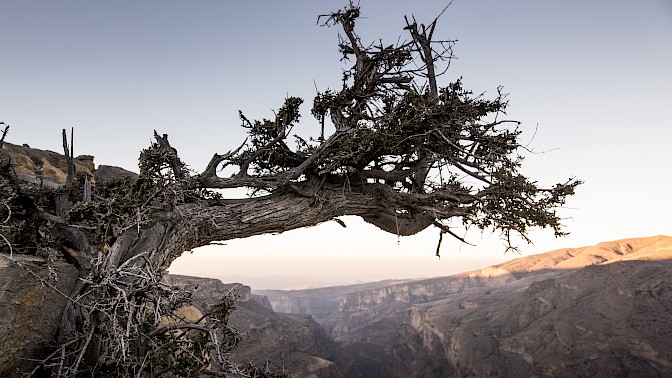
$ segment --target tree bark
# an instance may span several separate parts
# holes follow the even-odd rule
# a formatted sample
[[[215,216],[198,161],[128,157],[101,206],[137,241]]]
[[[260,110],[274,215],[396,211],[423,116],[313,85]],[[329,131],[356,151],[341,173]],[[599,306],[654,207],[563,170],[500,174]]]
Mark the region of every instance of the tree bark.
[[[386,231],[403,236],[412,235],[431,225],[435,218],[430,215],[397,213],[388,197],[392,191],[386,185],[356,185],[352,183],[347,188],[341,183],[325,183],[303,182],[264,196],[233,200],[214,206],[198,203],[179,204],[174,210],[162,213],[155,223],[138,234],[134,229],[128,229],[111,248],[109,253],[119,255],[109,259],[110,267],[120,264],[141,252],[148,252],[148,259],[156,264],[156,268],[166,268],[184,252],[213,242],[244,238],[269,233],[281,233],[290,230],[314,226],[341,216],[349,215],[360,216],[366,221]]]

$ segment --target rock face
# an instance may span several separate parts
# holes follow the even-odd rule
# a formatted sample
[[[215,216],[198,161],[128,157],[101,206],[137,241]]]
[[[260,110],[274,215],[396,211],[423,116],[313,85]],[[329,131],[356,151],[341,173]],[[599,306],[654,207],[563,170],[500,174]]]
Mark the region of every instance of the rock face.
[[[250,302],[254,302],[268,310],[273,311],[271,304],[265,296],[252,294],[250,287],[237,283],[224,284],[218,279],[195,277],[171,274],[168,274],[164,279],[165,282],[172,285],[184,286],[195,291],[193,297],[195,304],[205,304],[210,305],[215,303],[230,292],[235,292],[238,296],[237,304],[247,307]]]
[[[455,367],[455,376],[568,376],[604,377],[623,376],[635,373],[639,376],[657,376],[672,372],[672,261],[662,261],[626,261],[603,265],[595,265],[555,278],[535,282],[522,291],[513,291],[506,293],[472,293],[448,299],[438,303],[414,306],[411,316],[412,326],[422,334],[423,345],[435,351]],[[468,308],[462,305],[467,298],[475,304]]]
[[[48,344],[57,335],[62,313],[67,301],[66,297],[48,287],[43,282],[50,284],[66,295],[71,292],[78,276],[78,270],[60,260],[49,264],[43,259],[38,257],[17,255],[11,256],[3,254],[0,257],[0,352],[0,377],[21,376],[21,373],[31,371],[36,364],[32,361],[44,358],[49,353]]]
[[[232,352],[232,360],[242,363],[252,362],[260,366],[268,362],[272,370],[286,369],[292,377],[343,377],[339,366],[349,367],[353,360],[338,344],[331,340],[323,329],[310,315],[292,314],[279,314],[273,311],[267,297],[251,293],[250,287],[239,284],[223,284],[220,280],[174,275],[168,275],[166,281],[171,284],[184,285],[195,288],[194,297],[196,304],[214,304],[232,290],[239,296],[235,309],[230,318],[231,325],[243,334],[243,340]]]
[[[401,283],[342,295],[335,312],[317,319],[334,339],[340,342],[353,359],[349,366],[339,366],[347,377],[509,376],[625,376],[633,374],[648,376],[672,376],[672,301],[672,238],[660,236],[602,243],[592,247],[564,249],[514,260],[496,266],[453,276]],[[303,291],[291,294],[306,301],[310,293]]]
[[[65,182],[67,174],[67,166],[64,156],[55,152],[31,148],[27,145],[19,146],[4,141],[2,150],[11,157],[12,163],[16,165],[14,169],[18,175],[28,182],[34,181],[35,183],[53,186],[61,185]],[[137,174],[118,167],[102,165],[96,169],[94,163],[94,157],[90,155],[79,155],[74,160],[76,172],[85,172],[92,176],[95,182],[100,182],[121,177],[129,177],[136,178]]]
[[[345,295],[338,305],[338,310],[321,322],[331,333],[334,339],[349,342],[357,339],[357,331],[360,325],[365,327],[374,323],[380,318],[386,318],[392,315],[403,318],[412,305],[438,301],[477,288],[503,288],[519,289],[527,286],[532,282],[563,275],[569,272],[586,266],[632,260],[653,260],[672,259],[672,237],[660,237],[632,239],[602,243],[592,247],[564,249],[516,259],[494,266],[470,272],[450,276],[407,282],[365,291],[359,291]],[[470,306],[467,300],[463,306]]]
[[[560,250],[518,259],[499,265],[457,275],[417,281],[392,281],[372,284],[287,292],[271,291],[272,299],[252,292],[248,286],[222,283],[218,280],[168,275],[166,282],[195,288],[195,304],[213,304],[232,290],[240,296],[231,318],[231,325],[242,332],[243,340],[233,352],[232,358],[241,363],[269,364],[275,369],[285,368],[293,377],[451,377],[495,376],[504,377],[537,376],[672,376],[672,237],[654,237],[603,243],[593,247]],[[55,336],[66,299],[46,286],[11,259],[3,255],[0,265],[0,347],[12,353],[0,353],[0,376],[19,376],[33,367],[29,359],[43,358],[48,351],[45,341]],[[51,266],[58,271],[59,282],[48,281],[49,269],[45,261],[36,257],[14,256],[15,260],[65,293],[71,292],[78,272],[67,264],[57,261]],[[278,304],[314,314],[282,314],[274,312],[271,307]]]
[[[122,168],[114,166],[105,165],[101,165],[93,171],[94,177],[96,182],[103,182],[118,178],[124,177],[128,177],[134,180],[138,176],[136,173],[128,171]]]
[[[67,297],[73,289],[79,274],[77,269],[63,260],[47,262],[45,259],[33,256],[0,254],[0,352],[0,376],[5,377],[20,376],[24,373],[31,371],[38,361],[46,357],[49,352],[49,344],[57,335]],[[66,181],[67,167],[64,157],[58,153],[30,148],[28,145],[19,146],[4,141],[1,152],[10,157],[16,174],[25,181],[47,186],[58,187]],[[88,173],[95,181],[97,177],[92,155],[81,155],[74,159],[75,171]],[[107,178],[136,174],[115,167],[100,170]]]
[[[345,297],[354,293],[365,292],[398,284],[411,281],[412,280],[386,280],[377,282],[353,285],[299,290],[255,290],[255,293],[262,295],[268,298],[274,310],[282,313],[305,314],[310,315],[314,318],[320,320],[325,318],[337,311],[340,303]]]

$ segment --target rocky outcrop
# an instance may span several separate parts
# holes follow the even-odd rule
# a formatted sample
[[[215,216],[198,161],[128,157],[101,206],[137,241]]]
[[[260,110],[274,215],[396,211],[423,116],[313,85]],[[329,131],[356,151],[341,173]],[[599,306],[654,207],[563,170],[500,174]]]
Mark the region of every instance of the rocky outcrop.
[[[467,294],[437,303],[415,306],[412,311],[411,324],[422,336],[423,346],[450,363],[458,376],[570,376],[603,377],[626,376],[633,374],[640,376],[660,376],[672,374],[672,260],[662,261],[625,261],[587,267],[559,277],[535,282],[522,291],[500,289],[499,293],[480,292]],[[467,300],[474,304],[466,307],[462,304]]]
[[[50,151],[31,148],[27,145],[18,146],[4,141],[2,148],[2,152],[8,155],[14,165],[15,172],[25,181],[43,185],[54,186],[62,185],[66,181],[67,171],[66,161],[63,155]],[[94,162],[94,157],[90,155],[81,155],[74,158],[75,171],[87,173],[93,178],[93,182],[101,182],[110,180],[115,178],[126,177],[136,178],[138,174],[118,167],[102,165],[96,169]]]
[[[255,293],[266,296],[269,300],[274,310],[281,313],[288,313],[312,315],[318,321],[327,317],[337,311],[340,303],[345,297],[353,293],[365,292],[410,281],[410,279],[403,280],[387,280],[361,284],[310,289],[298,290],[256,290]]]
[[[321,321],[323,325],[335,340],[349,343],[366,340],[373,329],[386,328],[381,326],[378,322],[399,324],[408,322],[410,309],[412,305],[440,300],[476,287],[496,287],[511,282],[518,281],[520,277],[516,278],[510,271],[496,267],[489,267],[483,269],[458,275],[413,281],[361,292],[350,293],[341,300],[336,311]],[[546,272],[535,272],[542,276]]]
[[[99,183],[119,178],[126,177],[133,179],[136,179],[138,175],[136,173],[128,171],[122,168],[114,166],[105,165],[101,165],[93,171],[95,182]]]
[[[261,367],[268,362],[273,371],[284,369],[293,377],[342,377],[341,367],[349,367],[352,363],[352,359],[338,344],[331,340],[324,330],[310,315],[296,314],[278,314],[272,310],[270,302],[266,296],[253,294],[249,286],[238,284],[225,284],[218,280],[175,275],[168,275],[166,281],[171,284],[184,285],[194,289],[194,300],[195,304],[210,305],[216,303],[223,296],[232,291],[237,294],[236,309],[230,316],[230,324],[243,334],[243,340],[232,352],[232,359],[241,363],[253,362]]]
[[[200,305],[211,305],[215,303],[223,297],[233,292],[238,296],[237,303],[245,307],[252,306],[248,303],[253,302],[273,312],[271,304],[266,296],[253,294],[250,287],[237,283],[226,284],[217,279],[168,274],[163,280],[167,283],[173,285],[183,286],[190,290],[193,290],[193,295],[194,303]]]
[[[67,301],[66,297],[74,287],[79,272],[72,266],[62,261],[48,262],[42,258],[31,256],[1,254],[0,259],[0,352],[0,376],[4,377],[21,376],[22,373],[31,371],[36,365],[35,361],[45,358],[50,351],[49,342],[57,336],[62,313]]]
[[[63,155],[55,152],[31,148],[27,145],[18,146],[4,141],[2,148],[3,152],[9,155],[15,165],[14,169],[18,174],[22,174],[43,177],[48,180],[64,184],[67,173],[67,166]],[[93,160],[93,156],[87,155],[84,155],[74,158],[75,168],[76,172],[93,172],[94,168]]]

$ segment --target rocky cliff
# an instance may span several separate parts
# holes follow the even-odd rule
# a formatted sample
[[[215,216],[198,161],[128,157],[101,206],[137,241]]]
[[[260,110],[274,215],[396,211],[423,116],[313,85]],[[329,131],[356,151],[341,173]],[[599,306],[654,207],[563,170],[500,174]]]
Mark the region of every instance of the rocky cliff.
[[[168,275],[165,280],[170,284],[187,286],[194,289],[195,304],[211,305],[219,301],[221,297],[233,290],[239,297],[236,303],[236,309],[230,317],[230,324],[242,333],[243,339],[233,351],[232,357],[235,362],[246,363],[250,361],[262,367],[267,361],[273,370],[285,369],[293,377],[342,377],[341,367],[348,368],[352,363],[352,358],[337,343],[330,339],[324,330],[310,315],[294,314],[279,314],[273,311],[267,297],[251,293],[251,287],[239,284],[225,284],[215,279]]]
[[[664,376],[672,373],[672,260],[659,261],[622,261],[611,264],[593,265],[558,277],[535,282],[522,291],[501,289],[497,292],[487,293],[483,290],[458,296],[435,303],[414,306],[411,312],[411,324],[421,335],[423,347],[432,351],[454,367],[454,374],[458,376],[572,376],[596,377],[637,376]]]
[[[418,281],[381,283],[349,289],[344,287],[291,292],[291,296],[310,302],[312,295],[323,295],[335,304],[332,313],[319,319],[329,333],[308,314],[276,314],[268,297],[252,293],[249,287],[238,284],[223,284],[219,280],[168,275],[168,283],[194,287],[196,304],[212,304],[232,290],[238,293],[237,309],[231,316],[232,325],[243,332],[244,338],[232,356],[239,362],[269,363],[276,369],[285,368],[293,377],[448,377],[494,376],[507,377],[534,376],[671,376],[672,370],[672,237],[653,237],[604,243],[591,247],[553,251],[458,275]],[[20,352],[0,358],[0,375],[10,375],[27,361],[17,357],[40,357],[47,349],[29,337],[36,333],[55,335],[60,313],[66,299],[48,288],[23,268],[6,260],[0,265],[2,281],[0,314],[4,321],[0,346]],[[59,290],[68,293],[76,278],[67,264],[57,263]],[[37,258],[21,256],[38,276],[48,278],[51,271],[46,262]]]
[[[63,155],[52,151],[36,149],[25,144],[20,146],[4,142],[2,148],[2,152],[8,155],[14,165],[15,172],[26,181],[45,185],[56,186],[61,185],[65,182],[67,174],[67,168],[66,161]],[[88,155],[81,155],[74,158],[75,171],[87,173],[92,178],[94,182],[99,182],[121,177],[137,177],[136,173],[118,167],[103,165],[96,168],[94,162],[94,156]]]
[[[532,282],[565,274],[576,269],[597,264],[606,264],[619,261],[672,259],[672,238],[663,236],[657,237],[631,239],[602,243],[595,246],[579,248],[569,248],[516,259],[497,265],[474,271],[451,276],[406,282],[364,291],[353,292],[344,296],[341,300],[336,311],[322,322],[335,339],[345,341],[356,339],[358,327],[371,325],[379,319],[391,316],[405,318],[411,305],[437,301],[475,288],[524,287]]]
[[[76,268],[57,256],[51,254],[47,258],[35,256],[19,255],[6,246],[6,240],[1,242],[5,253],[0,254],[0,352],[0,377],[22,376],[23,372],[30,372],[40,360],[46,357],[52,346],[48,344],[57,337],[63,310],[80,272]],[[58,153],[31,148],[27,145],[18,146],[4,141],[1,151],[3,155],[11,158],[13,169],[19,177],[27,182],[54,187],[60,186],[65,182],[67,169],[64,157]],[[92,155],[81,155],[74,159],[75,171],[88,174],[92,182],[101,181],[122,176],[134,176],[134,173],[115,167],[95,167]],[[37,377],[40,372],[36,370]]]
[[[315,319],[323,319],[337,311],[340,303],[345,297],[353,293],[365,292],[398,284],[411,281],[410,279],[398,279],[351,285],[299,290],[256,290],[255,293],[265,296],[268,298],[274,310],[283,313],[288,313],[312,315]]]
[[[488,268],[451,276],[402,283],[349,293],[342,296],[333,313],[318,320],[335,340],[339,341],[354,360],[349,366],[340,366],[348,377],[501,376],[615,376],[641,372],[650,376],[672,374],[671,347],[667,331],[655,333],[656,329],[672,329],[672,311],[667,303],[672,280],[672,237],[659,236],[602,243],[591,247],[564,249],[514,260]],[[306,300],[311,293],[292,293]]]

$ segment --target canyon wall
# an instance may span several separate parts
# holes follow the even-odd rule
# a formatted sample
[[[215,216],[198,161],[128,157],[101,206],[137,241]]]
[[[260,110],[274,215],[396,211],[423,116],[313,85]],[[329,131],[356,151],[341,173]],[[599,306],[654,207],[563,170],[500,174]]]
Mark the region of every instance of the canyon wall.
[[[339,368],[349,377],[508,376],[617,376],[640,372],[648,376],[672,374],[672,346],[667,329],[672,329],[672,309],[669,304],[672,284],[672,237],[659,236],[601,243],[590,247],[564,249],[517,259],[495,266],[453,276],[406,282],[341,294],[334,312],[316,319],[354,360]],[[297,291],[285,299],[299,298],[306,304],[317,291]]]

